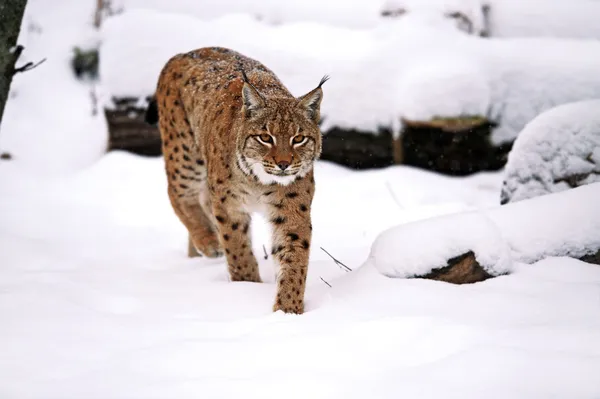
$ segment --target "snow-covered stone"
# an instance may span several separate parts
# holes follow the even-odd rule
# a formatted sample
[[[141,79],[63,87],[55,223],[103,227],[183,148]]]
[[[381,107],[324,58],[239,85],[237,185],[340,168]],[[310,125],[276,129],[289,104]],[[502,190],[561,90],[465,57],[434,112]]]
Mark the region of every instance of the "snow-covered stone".
[[[501,196],[501,203],[513,202],[545,194],[562,191],[575,187],[600,181],[600,99],[565,104],[544,112],[527,124],[515,142],[513,148],[509,154]]]

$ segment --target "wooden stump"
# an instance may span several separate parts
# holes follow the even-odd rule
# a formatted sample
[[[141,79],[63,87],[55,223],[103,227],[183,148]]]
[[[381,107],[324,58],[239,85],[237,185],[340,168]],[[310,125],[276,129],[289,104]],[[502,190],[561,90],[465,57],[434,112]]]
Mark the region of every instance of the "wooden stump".
[[[109,132],[109,150],[125,150],[139,155],[152,156],[160,156],[162,153],[162,147],[160,133],[157,126],[151,125],[145,122],[145,114],[147,106],[138,104],[138,99],[134,98],[123,98],[119,99],[113,99],[114,105],[114,109],[105,109],[105,114],[108,122]],[[151,101],[149,96],[146,101]]]
[[[580,260],[585,262],[593,264],[600,265],[600,249],[594,253],[581,257]]]
[[[500,170],[505,164],[512,144],[503,145],[495,148],[490,141],[490,137],[494,124],[484,118],[478,117],[467,117],[465,118],[440,118],[429,121],[415,121],[403,119],[403,131],[401,136],[402,158],[403,163],[450,175],[468,175],[476,172],[490,170]]]
[[[323,141],[321,159],[329,161],[355,169],[359,169],[382,168],[393,164],[392,137],[391,130],[385,128],[381,128],[376,132],[364,131],[353,129],[344,129],[335,127],[323,133]]]

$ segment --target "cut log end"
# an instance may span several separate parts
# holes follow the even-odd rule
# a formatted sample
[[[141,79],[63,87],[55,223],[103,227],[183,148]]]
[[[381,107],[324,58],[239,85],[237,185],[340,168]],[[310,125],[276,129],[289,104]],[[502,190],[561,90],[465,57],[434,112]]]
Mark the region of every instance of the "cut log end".
[[[590,254],[584,256],[580,258],[581,261],[593,264],[600,265],[600,248],[597,252]]]
[[[456,284],[467,284],[484,281],[495,276],[493,276],[483,269],[476,259],[473,251],[469,251],[461,255],[448,260],[448,265],[439,269],[434,270],[426,275],[417,277],[422,278],[446,282]]]
[[[437,129],[444,132],[452,133],[469,131],[478,128],[489,125],[491,124],[485,117],[479,116],[462,116],[464,117],[445,118],[439,117],[435,117],[430,120],[421,121],[402,118],[402,123],[406,126],[414,128]]]

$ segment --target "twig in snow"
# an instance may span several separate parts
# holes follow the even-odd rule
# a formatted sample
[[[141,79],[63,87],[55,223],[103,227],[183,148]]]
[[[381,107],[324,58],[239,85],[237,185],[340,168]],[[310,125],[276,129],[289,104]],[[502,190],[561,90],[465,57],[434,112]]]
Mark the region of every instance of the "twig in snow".
[[[341,266],[348,271],[352,271],[352,269],[347,266],[343,263],[334,257],[327,251],[322,247],[320,247],[321,250],[325,252],[328,256],[330,256],[337,265]]]
[[[398,206],[400,209],[404,209],[405,208],[399,200],[393,191],[388,180],[385,184],[388,191],[389,191],[391,196],[393,200]]]
[[[331,288],[332,286],[325,280],[321,277],[320,276],[321,281],[322,281],[328,286]]]
[[[268,258],[268,256],[265,245],[263,243],[263,247],[262,245],[264,253],[264,259],[267,260]]]
[[[90,90],[90,94],[92,105],[92,115],[95,116],[97,115],[98,111],[98,99],[95,86],[92,86],[92,89]]]

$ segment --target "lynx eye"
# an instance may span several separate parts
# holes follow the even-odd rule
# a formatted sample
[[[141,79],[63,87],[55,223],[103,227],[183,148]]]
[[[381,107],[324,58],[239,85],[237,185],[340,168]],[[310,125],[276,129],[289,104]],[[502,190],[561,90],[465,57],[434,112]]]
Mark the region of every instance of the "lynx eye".
[[[267,144],[271,144],[273,143],[273,139],[271,135],[264,133],[257,136],[259,140],[260,141]]]
[[[306,137],[302,135],[295,135],[292,140],[292,144],[300,144],[306,141]]]

